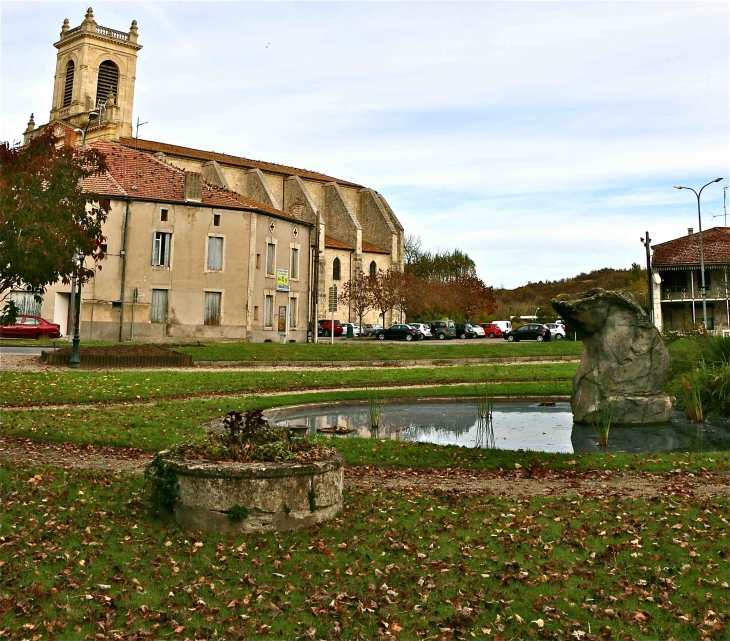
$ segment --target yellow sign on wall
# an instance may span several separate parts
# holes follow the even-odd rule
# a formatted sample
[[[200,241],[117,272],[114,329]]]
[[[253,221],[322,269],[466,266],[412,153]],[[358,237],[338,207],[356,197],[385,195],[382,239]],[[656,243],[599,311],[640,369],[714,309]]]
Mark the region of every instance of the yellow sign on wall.
[[[290,292],[289,279],[289,274],[288,270],[278,269],[277,272],[277,286],[276,290],[279,291]]]

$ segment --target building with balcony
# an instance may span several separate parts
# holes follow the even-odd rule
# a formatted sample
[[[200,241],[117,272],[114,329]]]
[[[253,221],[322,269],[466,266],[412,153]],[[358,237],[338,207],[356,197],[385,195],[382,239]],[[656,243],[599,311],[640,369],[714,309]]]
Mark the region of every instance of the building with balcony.
[[[687,236],[652,246],[652,264],[654,315],[654,321],[659,330],[678,331],[689,330],[703,320],[703,308],[702,281],[700,269],[700,235],[689,228]],[[722,332],[730,329],[729,271],[730,267],[730,227],[714,227],[702,233],[705,274],[705,296],[707,312],[707,329]]]

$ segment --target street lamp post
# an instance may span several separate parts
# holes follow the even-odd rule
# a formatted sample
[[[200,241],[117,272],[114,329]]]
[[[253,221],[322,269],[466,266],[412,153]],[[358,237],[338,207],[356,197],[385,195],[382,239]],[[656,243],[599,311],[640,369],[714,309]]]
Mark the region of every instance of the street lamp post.
[[[687,189],[691,191],[696,195],[698,208],[699,233],[700,249],[701,286],[703,310],[703,322],[705,330],[707,329],[706,291],[705,284],[704,256],[703,249],[703,239],[701,219],[700,200],[701,194],[705,187],[723,180],[723,178],[719,177],[703,186],[698,192],[692,188],[680,186],[674,186],[675,189]]]
[[[80,365],[79,346],[80,340],[80,330],[81,286],[80,270],[83,264],[83,255],[79,251],[74,259],[77,260],[77,272],[79,272],[78,279],[75,272],[72,276],[70,301],[71,311],[71,324],[73,328],[72,352],[69,362],[69,368],[78,368]],[[99,112],[92,111],[88,114],[89,119],[84,130],[77,129],[74,131],[82,133],[82,140],[81,153],[85,151],[86,134],[91,121],[99,119]],[[83,186],[83,177],[79,179],[79,191]],[[78,298],[78,313],[76,309],[77,303],[76,298]]]

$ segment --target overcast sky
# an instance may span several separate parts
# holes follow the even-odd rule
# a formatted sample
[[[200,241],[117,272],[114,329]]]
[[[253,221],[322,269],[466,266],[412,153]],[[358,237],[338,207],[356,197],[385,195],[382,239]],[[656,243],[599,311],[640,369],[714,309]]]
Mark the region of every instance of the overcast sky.
[[[728,184],[730,129],[729,2],[558,2],[392,3],[223,2],[93,3],[97,24],[126,31],[134,18],[138,21],[140,45],[133,118],[145,121],[139,137],[313,169],[376,189],[385,196],[408,233],[419,235],[428,250],[461,248],[476,261],[478,273],[489,285],[513,287],[532,281],[563,278],[606,266],[620,268],[645,260],[639,239],[648,228],[654,243],[670,240],[697,226],[696,199],[691,192],[673,190],[672,184],[699,187],[720,175],[727,180],[703,192],[703,227],[723,225],[723,186]],[[64,17],[74,27],[82,22],[88,4],[1,1],[1,73],[0,140],[19,140],[32,111],[38,125],[47,122],[52,92],[57,40]]]

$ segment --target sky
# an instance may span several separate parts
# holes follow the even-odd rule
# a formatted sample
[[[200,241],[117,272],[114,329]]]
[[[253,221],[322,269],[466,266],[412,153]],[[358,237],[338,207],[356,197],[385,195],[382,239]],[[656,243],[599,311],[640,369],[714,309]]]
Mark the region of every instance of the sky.
[[[624,268],[646,261],[640,238],[648,230],[654,244],[670,240],[698,228],[697,200],[691,192],[672,189],[673,184],[698,188],[719,176],[726,180],[706,188],[702,195],[702,228],[724,225],[723,186],[730,183],[730,3],[724,2],[229,2],[94,2],[94,16],[99,25],[127,31],[133,18],[139,22],[139,51],[133,120],[142,120],[139,137],[310,169],[373,188],[384,195],[408,233],[420,237],[424,250],[464,250],[476,262],[478,275],[489,285],[507,287],[568,277],[603,267]],[[37,125],[47,122],[51,104],[57,40],[64,17],[74,27],[82,22],[88,4],[2,1],[0,5],[0,140],[20,140],[32,111]]]

